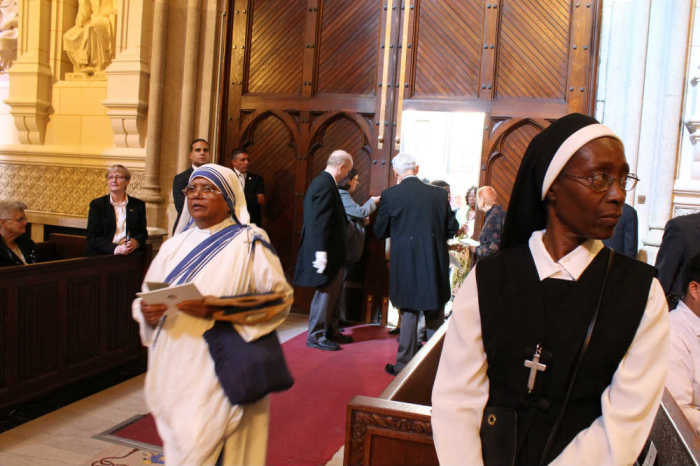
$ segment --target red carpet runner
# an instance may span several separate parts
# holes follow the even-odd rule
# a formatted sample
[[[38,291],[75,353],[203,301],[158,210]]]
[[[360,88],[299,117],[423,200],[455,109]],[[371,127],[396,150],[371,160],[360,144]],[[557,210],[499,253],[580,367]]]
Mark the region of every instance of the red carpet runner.
[[[387,329],[375,326],[358,326],[345,331],[356,340],[351,344],[343,345],[341,351],[323,351],[305,347],[306,332],[283,344],[285,355],[296,384],[289,391],[271,395],[271,408],[267,464],[272,466],[289,465],[301,466],[325,464],[344,443],[346,406],[354,395],[377,396],[389,383],[393,377],[384,372],[384,365],[388,362],[394,362],[397,346],[396,338],[388,333]],[[151,444],[161,445],[152,417],[148,415],[112,434],[116,436]]]

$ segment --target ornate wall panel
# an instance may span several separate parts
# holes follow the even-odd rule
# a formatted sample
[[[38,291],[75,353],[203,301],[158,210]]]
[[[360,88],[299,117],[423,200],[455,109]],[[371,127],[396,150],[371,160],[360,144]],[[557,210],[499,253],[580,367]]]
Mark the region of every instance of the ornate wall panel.
[[[369,194],[370,164],[367,141],[361,130],[354,121],[339,115],[327,123],[319,132],[314,140],[315,144],[313,152],[309,158],[309,179],[313,178],[324,169],[329,155],[333,150],[342,149],[353,155],[354,159],[354,167],[358,170],[360,177],[360,184],[353,196],[359,204],[368,200]]]
[[[243,145],[249,152],[251,162],[249,167],[250,171],[264,176],[266,196],[266,205],[264,211],[263,224],[277,250],[284,268],[291,276],[296,258],[296,245],[290,228],[294,223],[296,151],[290,131],[283,121],[273,115],[269,114],[253,124],[244,137]]]
[[[250,93],[284,94],[300,94],[302,87],[302,62],[304,47],[303,38],[304,28],[305,0],[255,0],[251,9],[252,27],[249,44],[249,63],[247,88]]]
[[[502,5],[495,87],[497,96],[564,99],[568,64],[568,51],[570,22],[569,14],[571,1],[565,0],[527,1],[517,0],[503,0]]]
[[[490,132],[490,136],[485,146],[485,151],[488,155],[480,185],[492,185],[498,193],[498,203],[505,208],[508,204],[514,181],[523,156],[527,147],[534,136],[547,126],[547,122],[524,119],[513,119],[500,121],[494,124]]]
[[[107,193],[104,169],[100,168],[44,166],[40,167],[32,165],[9,164],[3,163],[0,167],[0,199],[12,199],[19,200],[27,204],[29,210],[64,215],[87,217],[90,201]],[[138,197],[143,180],[143,172],[132,172],[132,178],[128,190],[128,194]]]
[[[465,2],[461,0],[423,0],[419,3],[415,76],[415,96],[476,96],[478,92],[479,76],[483,29],[483,7],[481,2]]]
[[[318,70],[318,93],[374,94],[376,89],[377,73],[377,59],[379,23],[381,3],[374,0],[337,0],[324,2],[321,19],[319,59]]]

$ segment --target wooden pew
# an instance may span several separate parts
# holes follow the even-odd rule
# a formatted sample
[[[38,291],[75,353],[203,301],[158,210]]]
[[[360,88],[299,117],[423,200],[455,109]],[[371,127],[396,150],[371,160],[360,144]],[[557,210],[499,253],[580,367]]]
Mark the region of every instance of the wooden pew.
[[[446,322],[379,397],[355,396],[347,407],[344,465],[388,466],[409,465],[439,465],[432,438],[431,417],[431,394],[447,324]],[[688,465],[700,465],[700,440],[668,391],[664,390],[663,398],[648,440],[640,456],[639,464],[661,466]]]
[[[424,466],[439,465],[433,443],[430,419],[431,407],[431,394],[447,325],[447,321],[441,327],[378,397],[355,396],[347,406],[344,465],[419,465]]]
[[[141,284],[150,255],[149,250],[128,256],[102,256],[67,259],[21,266],[0,268],[0,408],[18,403],[145,355],[139,339],[137,324],[131,319],[131,303]],[[58,239],[53,249],[67,254],[76,253],[80,248],[75,238]]]

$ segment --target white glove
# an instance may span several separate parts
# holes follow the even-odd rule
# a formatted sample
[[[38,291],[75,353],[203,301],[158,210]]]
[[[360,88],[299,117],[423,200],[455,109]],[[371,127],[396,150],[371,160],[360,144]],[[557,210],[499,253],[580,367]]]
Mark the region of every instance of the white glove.
[[[313,267],[316,269],[317,273],[321,274],[326,269],[327,263],[327,251],[315,251],[315,259],[312,263]]]

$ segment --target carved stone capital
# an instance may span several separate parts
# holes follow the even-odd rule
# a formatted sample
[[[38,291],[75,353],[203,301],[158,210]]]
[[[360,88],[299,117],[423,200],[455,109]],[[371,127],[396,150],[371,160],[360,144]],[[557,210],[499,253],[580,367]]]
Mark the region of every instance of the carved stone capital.
[[[700,128],[700,116],[694,116],[692,117],[684,123],[689,133],[690,140],[694,145],[700,138],[700,132],[696,131]]]

